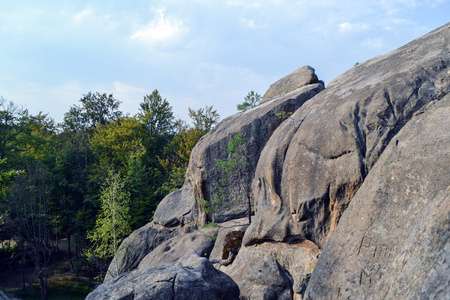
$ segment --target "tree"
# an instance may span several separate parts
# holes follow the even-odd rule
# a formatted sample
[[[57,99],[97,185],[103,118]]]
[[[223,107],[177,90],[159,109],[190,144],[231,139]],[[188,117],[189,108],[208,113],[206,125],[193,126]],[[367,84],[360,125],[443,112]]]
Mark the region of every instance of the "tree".
[[[14,178],[24,173],[24,171],[11,170],[1,171],[0,169],[0,200],[4,199],[6,196],[6,192],[8,188],[12,185],[13,181]],[[6,160],[8,159],[4,158],[6,159],[0,159],[0,166],[6,165]]]
[[[2,97],[0,97],[0,159],[4,159],[8,155],[15,155],[23,149],[21,136],[26,135],[29,131],[30,116],[27,111],[16,105],[12,101],[8,101]]]
[[[102,188],[100,197],[101,203],[101,208],[96,220],[96,224],[93,230],[89,231],[87,237],[93,244],[94,254],[100,258],[114,258],[117,251],[117,245],[127,236],[131,233],[131,228],[128,222],[130,218],[129,210],[130,194],[125,189],[125,182],[121,177],[119,173],[110,170],[107,179]],[[115,261],[116,267],[117,275],[118,271],[117,261]]]
[[[213,110],[213,106],[206,106],[205,108],[201,108],[197,110],[192,109],[188,107],[189,115],[193,122],[194,128],[202,133],[200,134],[203,135],[210,131],[213,127],[219,120],[220,116],[217,112],[217,110]]]
[[[154,90],[150,95],[146,95],[143,101],[140,105],[138,116],[144,124],[146,130],[152,135],[166,135],[172,133],[175,124],[172,109],[167,100],[162,98],[159,93],[158,90]]]
[[[219,182],[220,184],[215,193],[216,203],[221,204],[222,200],[225,196],[240,195],[244,194],[248,204],[248,213],[249,225],[251,222],[251,198],[248,189],[245,185],[246,168],[249,164],[244,154],[244,151],[247,140],[243,135],[239,133],[234,138],[230,140],[227,146],[228,157],[224,160],[217,160],[217,167],[221,175]],[[228,193],[224,192],[228,189]]]
[[[84,95],[80,100],[82,106],[72,106],[67,114],[65,114],[63,127],[71,131],[76,131],[92,129],[98,124],[104,125],[119,118],[122,114],[119,108],[121,102],[113,97],[113,94],[107,94],[105,93],[101,94],[97,92],[95,93],[90,92]]]
[[[36,163],[28,167],[26,176],[21,176],[17,178],[14,185],[11,190],[11,194],[9,198],[9,216],[14,226],[14,238],[20,250],[22,265],[29,259],[33,261],[40,283],[40,299],[47,299],[47,267],[50,261],[52,251],[51,244],[51,235],[53,226],[50,214],[50,194],[51,186],[49,183],[49,176],[48,169],[40,163]]]
[[[244,112],[259,105],[260,105],[261,100],[261,96],[257,93],[256,94],[253,90],[249,92],[245,98],[244,96],[244,102],[240,104],[237,104],[237,107],[238,111]]]

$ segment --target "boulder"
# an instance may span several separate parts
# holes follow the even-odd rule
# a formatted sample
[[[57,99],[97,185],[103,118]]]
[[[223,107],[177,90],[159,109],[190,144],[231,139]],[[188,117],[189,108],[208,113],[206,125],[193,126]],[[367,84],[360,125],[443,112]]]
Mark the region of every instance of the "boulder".
[[[318,258],[320,251],[316,245],[308,240],[291,244],[285,243],[265,243],[242,248],[235,260],[228,268],[220,267],[220,269],[230,276],[239,286],[241,299],[301,299],[306,287],[309,277],[313,270]]]
[[[182,188],[164,198],[154,213],[154,223],[167,227],[188,224],[202,225],[206,222],[216,222],[221,223],[233,219],[245,217],[248,213],[248,205],[246,201],[235,202],[234,199],[240,199],[245,200],[250,193],[251,182],[260,154],[266,143],[275,130],[286,119],[279,113],[289,116],[306,102],[324,89],[323,84],[318,83],[306,86],[281,97],[260,105],[245,112],[235,114],[223,120],[210,132],[200,139],[192,151],[185,182]],[[205,213],[205,207],[196,200],[202,198],[210,203],[220,180],[220,176],[217,166],[217,160],[228,158],[227,143],[240,132],[248,140],[245,146],[244,153],[249,164],[244,169],[244,190],[237,191],[225,190],[226,197],[223,205],[217,206],[209,213]]]
[[[241,245],[243,236],[248,226],[248,218],[241,218],[243,219],[238,219],[219,224],[219,230],[216,241],[209,257],[210,261],[214,263],[229,259],[229,251],[228,249],[237,247]]]
[[[97,300],[106,299],[110,300],[129,299],[162,299],[160,300],[183,299],[207,300],[214,299],[239,299],[239,289],[229,276],[215,269],[209,261],[194,251],[184,256],[174,265],[157,266],[149,268],[140,268],[120,275],[108,282],[103,284],[98,287],[85,298],[88,300]]]
[[[144,257],[163,242],[177,235],[181,230],[181,228],[165,228],[151,222],[146,225],[136,230],[121,243],[116,254],[111,263],[105,276],[104,282],[108,282],[118,275],[136,268]]]
[[[333,235],[326,245],[313,273],[306,292],[306,299],[329,299],[329,295],[334,295],[333,299],[450,299],[450,170],[450,94],[445,97],[423,108],[401,130],[391,141],[369,174],[342,217]]]
[[[265,241],[283,241],[294,236],[312,241],[322,249],[333,232],[343,212],[389,143],[417,111],[429,103],[443,98],[450,90],[450,40],[448,24],[394,51],[354,67],[331,82],[326,89],[304,104],[290,117],[278,127],[262,152],[255,173],[253,186],[256,214],[244,237],[244,246]]]
[[[214,245],[217,234],[219,230],[218,228],[203,228],[186,234],[179,235],[162,243],[143,258],[139,264],[138,268],[149,268],[155,266],[176,264],[175,263],[183,256],[193,250],[203,256],[208,258]]]
[[[283,96],[297,89],[308,85],[313,84],[320,83],[314,69],[309,66],[303,66],[279,80],[272,84],[266,92],[263,97],[261,103],[265,102],[278,97]]]

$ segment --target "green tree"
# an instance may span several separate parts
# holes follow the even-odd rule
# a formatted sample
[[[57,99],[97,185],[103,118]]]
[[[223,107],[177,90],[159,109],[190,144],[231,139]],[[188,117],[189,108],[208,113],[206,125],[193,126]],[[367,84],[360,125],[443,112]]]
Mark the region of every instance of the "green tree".
[[[65,114],[63,126],[66,129],[73,131],[92,129],[98,124],[104,125],[119,118],[122,114],[119,108],[121,102],[113,97],[113,94],[109,94],[105,93],[101,94],[97,92],[95,93],[90,92],[84,95],[80,100],[82,106],[72,106],[67,114]]]
[[[230,197],[234,195],[245,195],[248,205],[248,213],[249,225],[251,222],[251,198],[248,189],[245,185],[245,176],[247,176],[246,169],[249,164],[244,154],[244,150],[246,146],[247,140],[243,135],[239,133],[234,138],[230,140],[227,146],[228,157],[224,160],[217,160],[217,167],[221,175],[214,197],[216,198],[215,203],[220,205],[223,201],[223,197]]]
[[[193,121],[194,129],[200,131],[201,135],[203,135],[210,131],[213,127],[219,121],[220,115],[216,112],[218,111],[213,109],[213,106],[205,106],[205,108],[201,108],[196,110],[188,108],[188,112],[191,119]]]
[[[131,233],[131,228],[129,224],[130,216],[129,211],[130,195],[125,189],[125,182],[121,177],[119,173],[110,170],[107,179],[102,188],[100,197],[101,203],[101,208],[97,217],[95,226],[93,230],[89,231],[87,237],[93,244],[94,254],[100,258],[111,258],[115,256],[118,244],[127,236]],[[116,260],[116,271],[118,271],[117,262]]]
[[[260,105],[261,100],[261,96],[257,93],[255,93],[252,89],[244,98],[244,102],[240,104],[237,104],[237,107],[238,111],[244,112],[259,105]]]
[[[24,173],[24,171],[11,170],[7,170],[3,171],[0,170],[0,200],[5,198],[7,189],[12,185],[13,181],[14,178]],[[6,158],[4,159],[0,159],[0,166],[2,166],[6,165]]]
[[[145,128],[150,134],[155,135],[166,135],[172,133],[175,125],[173,115],[172,108],[167,100],[162,98],[159,93],[158,90],[154,90],[151,94],[144,97],[143,101],[140,105],[138,116],[144,124]]]

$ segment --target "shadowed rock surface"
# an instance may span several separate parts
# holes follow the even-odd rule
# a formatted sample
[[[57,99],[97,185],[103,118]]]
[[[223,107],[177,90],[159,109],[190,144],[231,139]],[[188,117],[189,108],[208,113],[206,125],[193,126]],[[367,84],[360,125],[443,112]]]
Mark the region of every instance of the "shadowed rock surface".
[[[148,299],[173,300],[178,299],[207,300],[222,299],[220,300],[233,299],[239,299],[239,289],[229,276],[220,271],[216,270],[208,260],[199,256],[197,252],[189,252],[178,261],[175,265],[158,266],[150,268],[141,268],[122,274],[110,281],[101,285],[86,297],[87,300],[103,300]]]
[[[192,151],[184,185],[181,190],[175,192],[164,198],[155,212],[154,223],[166,226],[175,226],[193,223],[200,225],[207,221],[214,222],[222,222],[247,216],[248,210],[247,202],[231,203],[234,198],[245,199],[250,191],[251,183],[260,154],[266,143],[275,130],[284,120],[277,115],[282,112],[287,113],[292,113],[313,97],[324,89],[323,84],[312,84],[296,90],[245,112],[233,115],[223,120],[209,133],[200,139]],[[208,215],[204,214],[204,208],[197,203],[198,197],[211,202],[215,190],[219,183],[220,177],[217,167],[217,160],[224,159],[228,156],[227,147],[228,142],[240,132],[248,140],[245,146],[245,155],[249,164],[246,168],[244,182],[245,191],[239,191],[234,195],[232,191],[226,190],[226,194],[231,196],[224,199],[225,203],[214,208],[213,212]]]
[[[300,299],[305,290],[309,277],[313,270],[318,258],[320,251],[314,243],[306,241],[291,244],[285,243],[265,243],[249,247],[245,247],[240,250],[238,256],[230,267],[226,268],[220,267],[220,269],[230,276],[238,285],[243,299]]]
[[[107,282],[111,280],[116,276],[123,273],[137,268],[142,259],[155,248],[163,242],[179,234],[180,228],[166,228],[156,225],[152,222],[151,222],[146,225],[136,230],[122,242],[112,262],[111,263],[105,276],[104,282]]]
[[[307,299],[328,299],[328,295],[335,295],[335,299],[450,299],[450,247],[449,243],[450,233],[450,95],[423,110],[406,125],[389,145],[370,173],[345,212],[335,232],[326,246],[313,273],[307,292]]]
[[[282,241],[291,236],[299,236],[312,241],[322,248],[333,232],[342,214],[360,186],[391,140],[412,117],[414,113],[430,102],[441,99],[450,89],[450,79],[448,66],[450,65],[450,37],[448,25],[437,30],[398,49],[383,56],[375,58],[355,67],[333,80],[326,89],[301,107],[276,130],[262,152],[255,174],[253,190],[256,203],[256,215],[244,238],[245,245],[267,240],[272,241]]]

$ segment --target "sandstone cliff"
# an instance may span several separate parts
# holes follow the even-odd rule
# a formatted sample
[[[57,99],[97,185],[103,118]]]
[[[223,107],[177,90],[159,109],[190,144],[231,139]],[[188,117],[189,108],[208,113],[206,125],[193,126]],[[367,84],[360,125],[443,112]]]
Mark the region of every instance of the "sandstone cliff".
[[[354,67],[331,82],[325,90],[311,67],[303,67],[274,83],[265,95],[263,104],[247,112],[236,114],[224,120],[211,132],[200,140],[192,152],[184,186],[164,199],[155,213],[154,221],[135,232],[123,242],[116,257],[118,274],[112,264],[104,284],[89,295],[87,299],[124,299],[131,296],[144,299],[153,299],[155,290],[171,299],[260,299],[450,299],[449,239],[450,197],[450,23],[396,50]],[[222,205],[207,213],[200,199],[211,201],[213,192],[219,181],[217,160],[227,158],[226,144],[239,132],[246,137],[245,154],[249,163],[245,170],[244,190],[237,191]],[[251,225],[247,224],[248,207],[243,203],[234,203],[231,198],[242,198],[252,194],[254,216]],[[200,229],[206,222],[219,222],[218,228]],[[206,289],[212,291],[202,298],[201,293]],[[237,253],[234,261],[228,258]]]

